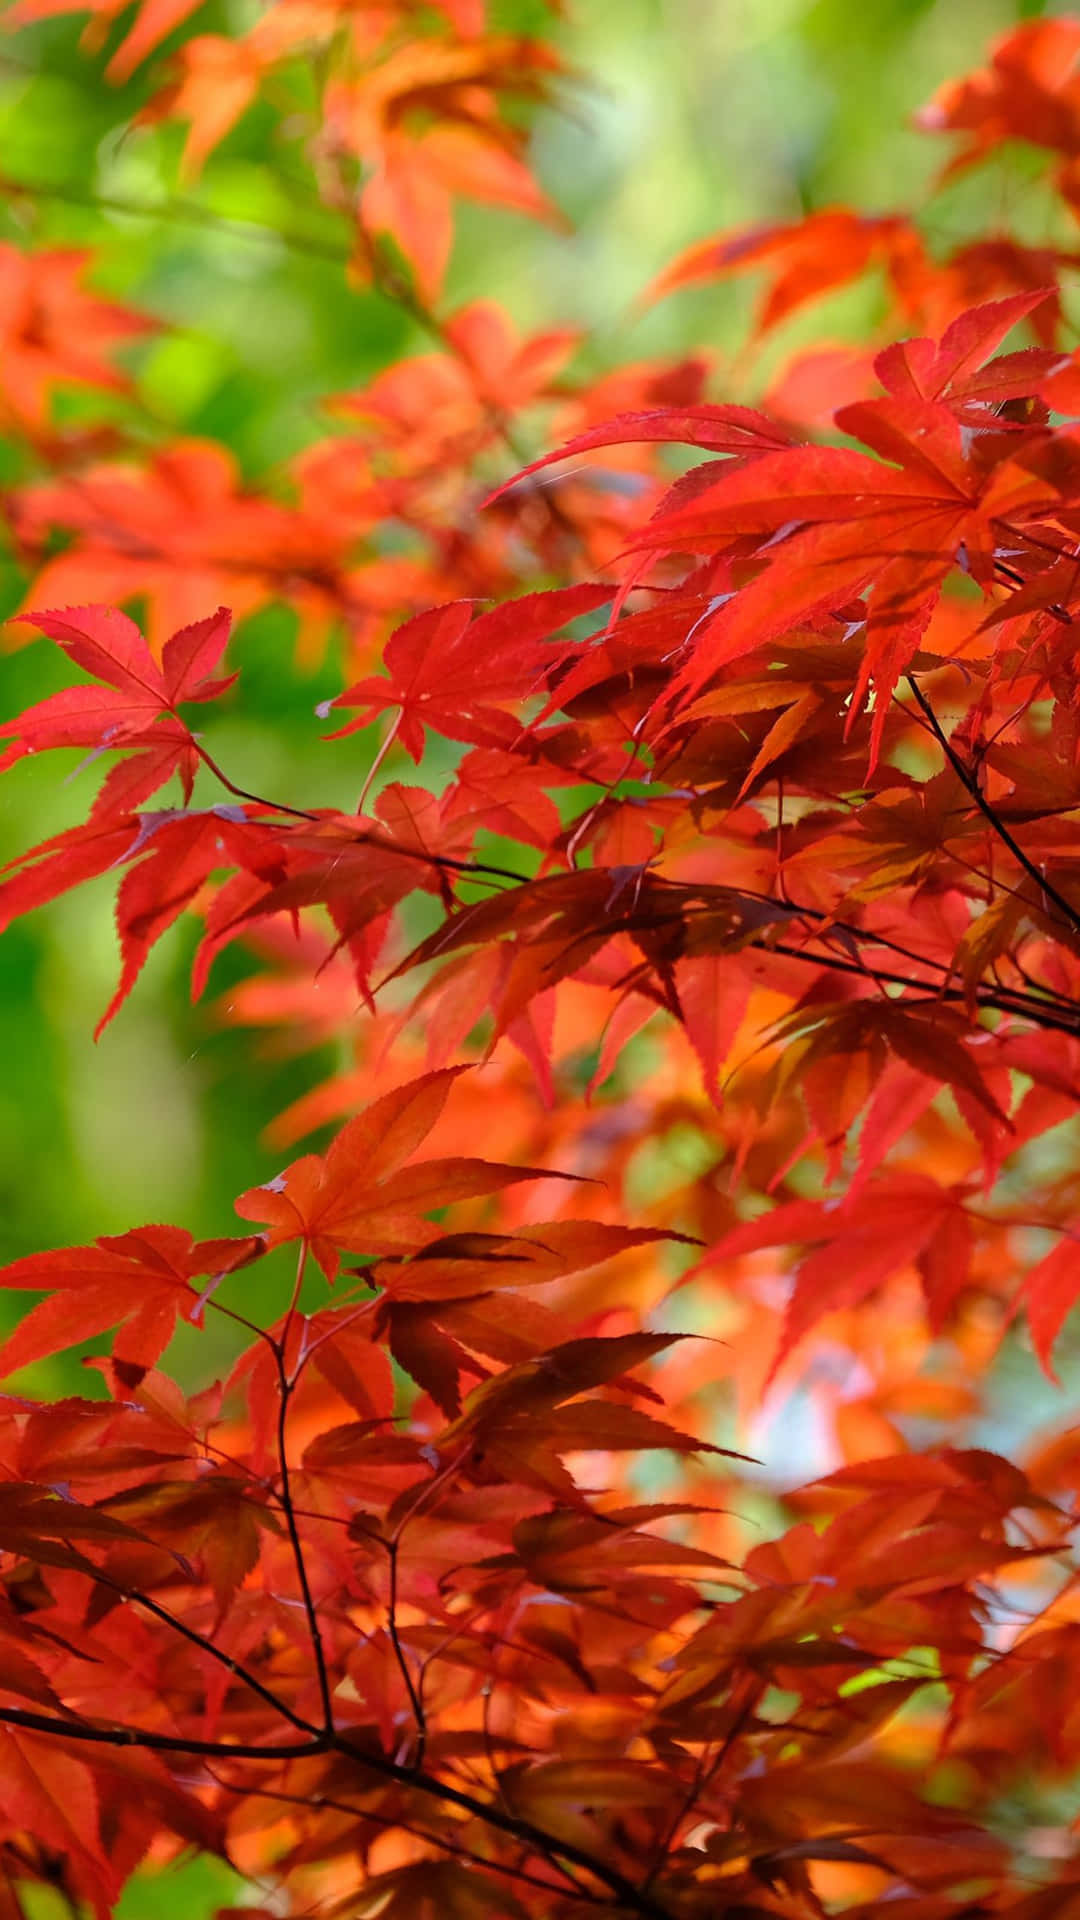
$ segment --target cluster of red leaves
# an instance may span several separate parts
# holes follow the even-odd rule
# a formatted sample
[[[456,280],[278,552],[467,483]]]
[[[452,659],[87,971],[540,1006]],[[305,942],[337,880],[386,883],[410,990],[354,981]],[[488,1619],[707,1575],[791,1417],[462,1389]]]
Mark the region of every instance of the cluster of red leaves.
[[[150,641],[158,651],[170,633],[222,600],[241,618],[268,604],[285,604],[296,614],[301,657],[319,657],[331,624],[343,622],[357,666],[374,666],[381,642],[398,620],[453,596],[506,598],[531,579],[584,575],[611,559],[633,524],[636,493],[648,486],[652,462],[631,456],[626,490],[617,496],[584,482],[561,493],[557,512],[545,488],[509,498],[481,520],[477,510],[496,473],[504,472],[516,418],[547,402],[555,437],[585,430],[611,403],[695,402],[702,392],[706,361],[631,368],[609,400],[607,381],[564,391],[555,382],[578,338],[565,330],[520,340],[500,310],[481,301],[439,323],[440,350],[394,364],[361,392],[335,396],[327,410],[347,427],[314,442],[293,459],[276,488],[243,484],[229,451],[215,442],[178,438],[149,452],[137,443],[102,449],[99,434],[74,431],[42,443],[47,464],[6,489],[2,505],[16,552],[35,580],[29,605],[144,600]],[[36,345],[38,385],[90,377],[87,349],[45,357]],[[18,271],[53,275],[56,257],[46,253]],[[94,304],[98,333],[118,310]],[[17,392],[22,358],[17,352],[8,363]],[[80,303],[68,317],[85,336]]]
[[[1078,1762],[1077,1444],[1071,1429],[1014,1463],[963,1441],[999,1343],[1019,1316],[1045,1369],[1080,1288],[1080,1197],[1073,1149],[1080,1096],[1080,692],[1071,630],[1080,612],[1080,360],[1061,346],[1064,245],[1034,249],[1003,230],[934,257],[911,217],[830,210],[790,226],[711,239],[672,265],[653,292],[756,268],[768,276],[758,333],[865,270],[884,269],[893,304],[881,341],[791,362],[757,408],[705,397],[706,359],[573,383],[567,331],[520,340],[486,303],[434,320],[451,191],[477,191],[539,211],[499,89],[535,96],[557,65],[545,48],[487,36],[480,9],[276,4],[243,39],[191,38],[147,111],[189,118],[196,160],[253,98],[265,69],[332,42],[316,159],[355,222],[357,257],[439,340],[334,407],[348,429],[304,450],[280,494],[241,483],[216,445],[112,446],[53,424],[52,382],[118,380],[91,347],[131,330],[130,317],[79,289],[70,257],[12,258],[10,414],[41,466],[4,499],[37,603],[91,601],[32,619],[86,677],[5,725],[7,778],[27,753],[79,747],[111,758],[87,820],[13,860],[0,883],[2,923],[115,869],[122,1001],[155,941],[187,909],[203,919],[194,985],[238,938],[265,964],[230,997],[230,1016],[304,1044],[355,1029],[355,1065],[276,1122],[282,1142],[352,1113],[334,1139],[236,1202],[249,1233],[206,1241],[161,1223],[15,1262],[0,1283],[42,1294],[0,1349],[5,1375],[89,1341],[105,1397],[0,1402],[0,1853],[14,1914],[28,1879],[108,1914],[131,1871],[192,1845],[224,1855],[295,1912],[411,1920],[580,1920],[591,1909],[652,1920],[818,1920],[834,1911],[920,1920],[1058,1920],[1080,1904],[1080,1851],[1064,1823],[1041,1849],[1011,1845],[998,1816],[1006,1795],[1071,1780]],[[344,735],[381,719],[384,740],[355,813],[280,804],[231,783],[187,712],[225,699],[228,620],[276,597],[294,606],[307,641],[344,622],[354,678],[330,705]],[[1080,25],[1030,24],[932,110],[980,155],[1011,134],[1052,147],[1068,202],[1074,111],[1058,58]],[[729,1416],[798,1386],[821,1427],[821,1467],[760,1536]],[[166,1372],[175,1327],[227,1318],[241,1341],[232,1374],[186,1397]],[[144,0],[111,64],[122,78],[194,9]],[[441,793],[378,776],[393,748],[420,762],[432,737],[463,751]],[[536,407],[563,444],[476,506]],[[281,1297],[268,1326],[249,1313],[252,1269]],[[101,603],[142,597],[149,631]],[[666,446],[706,456],[671,479]],[[386,231],[416,276],[386,267]],[[15,21],[64,6],[20,0]]]
[[[273,0],[246,34],[194,34],[178,48],[138,117],[142,123],[178,118],[189,128],[182,166],[191,177],[270,84],[285,89],[296,72],[314,73],[320,90],[317,115],[310,116],[305,135],[326,201],[347,216],[355,234],[355,268],[362,274],[377,271],[379,243],[387,236],[408,262],[423,298],[433,300],[441,287],[453,240],[453,201],[460,196],[558,222],[557,211],[541,190],[524,159],[525,134],[512,108],[548,97],[564,65],[548,41],[487,32],[483,0],[448,0],[432,21],[417,0],[359,7],[351,0]],[[112,54],[105,72],[113,83],[125,82],[200,5],[200,0],[139,0],[134,20]],[[85,41],[96,51],[128,0],[14,0],[3,23],[13,29],[62,12],[90,12]]]

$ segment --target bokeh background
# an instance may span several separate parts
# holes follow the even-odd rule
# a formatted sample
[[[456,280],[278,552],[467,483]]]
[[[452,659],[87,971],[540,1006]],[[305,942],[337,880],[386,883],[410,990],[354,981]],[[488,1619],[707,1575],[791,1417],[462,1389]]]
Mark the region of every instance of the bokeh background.
[[[555,23],[541,0],[507,0],[493,9],[498,28],[554,34],[575,74],[534,118],[535,171],[569,220],[564,234],[491,207],[460,206],[444,310],[480,297],[498,299],[522,327],[583,326],[590,369],[707,347],[716,354],[715,397],[753,398],[801,338],[864,336],[880,294],[871,279],[786,324],[751,363],[743,351],[756,288],[752,278],[684,292],[644,309],[636,296],[683,246],[736,223],[786,219],[840,202],[871,213],[923,206],[944,154],[910,117],[946,77],[978,63],[992,36],[1047,8],[1000,0],[580,0]],[[281,111],[303,111],[303,92],[247,113],[192,182],[180,176],[181,128],[131,124],[148,95],[144,73],[118,88],[103,73],[117,30],[97,54],[79,46],[83,16],[62,16],[6,33],[0,7],[0,242],[92,248],[94,289],[154,314],[162,331],[125,349],[134,396],[64,396],[70,419],[116,417],[150,445],[176,434],[216,439],[233,451],[245,478],[274,487],[292,455],[326,433],[325,397],[361,387],[386,366],[432,345],[401,307],[345,279],[348,237],[275,136]],[[164,1218],[206,1236],[234,1230],[233,1195],[271,1176],[289,1156],[265,1137],[266,1122],[348,1059],[348,1035],[300,1056],[230,1027],[223,1011],[250,964],[236,948],[217,965],[209,994],[193,1008],[187,986],[196,928],[184,922],[159,944],[132,998],[96,1044],[91,1032],[112,991],[118,966],[108,874],[0,937],[0,1259]],[[326,747],[314,708],[343,684],[339,652],[297,663],[294,615],[282,605],[242,622],[234,650],[245,696],[214,724],[213,749],[236,779],[289,802],[352,806],[379,738],[374,730]],[[0,781],[0,860],[83,817],[88,775],[51,754],[47,764],[22,763]],[[977,230],[1005,193],[1014,229],[1043,240],[1047,202],[1036,171],[1015,154],[935,197],[928,225],[944,239]],[[253,1896],[203,1862],[128,1891],[123,1914],[192,1915]],[[0,661],[0,717],[65,683],[64,662],[20,628]],[[1019,1350],[1004,1363],[995,1443],[1037,1419],[1046,1389]],[[0,616],[32,602],[32,576],[7,540],[0,495]],[[259,12],[257,0],[208,0],[197,15],[200,32],[240,33]],[[75,1354],[38,1370],[39,1392],[94,1391]],[[25,454],[0,425],[0,489],[25,477]],[[208,1358],[193,1341],[178,1362],[194,1382]]]

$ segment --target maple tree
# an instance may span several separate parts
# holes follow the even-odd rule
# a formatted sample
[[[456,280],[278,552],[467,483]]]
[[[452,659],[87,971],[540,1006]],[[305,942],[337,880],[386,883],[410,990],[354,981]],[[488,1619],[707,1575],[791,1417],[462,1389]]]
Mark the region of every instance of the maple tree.
[[[153,1221],[7,1262],[0,1292],[37,1296],[0,1341],[0,1862],[5,1910],[34,1918],[44,1888],[77,1912],[112,1913],[129,1880],[194,1852],[229,1863],[251,1911],[419,1920],[878,1916],[1066,1920],[1080,1908],[1080,1853],[1067,1799],[1080,1759],[1073,1686],[1080,1659],[1080,1444],[1068,1413],[1011,1455],[992,1443],[994,1367],[1025,1344],[1055,1382],[1080,1291],[1080,881],[1072,836],[1080,810],[1080,361],[1067,318],[1080,145],[1080,19],[1027,20],[921,111],[922,129],[954,138],[944,184],[1020,140],[1039,149],[1050,219],[1039,237],[999,221],[943,243],[926,214],[833,207],[700,240],[653,278],[647,302],[752,273],[761,293],[739,384],[703,351],[590,372],[578,328],[521,334],[491,300],[448,310],[442,292],[461,199],[558,220],[529,163],[527,114],[573,77],[548,31],[497,32],[482,4],[275,0],[245,33],[207,32],[192,0],[15,0],[4,28],[73,12],[110,85],[138,85],[136,125],[178,129],[188,179],[254,110],[313,181],[352,285],[375,290],[427,343],[328,403],[331,425],[260,480],[211,435],[150,432],[124,353],[161,323],[96,291],[86,249],[0,248],[0,424],[12,450],[2,514],[26,580],[6,663],[43,636],[66,670],[0,727],[8,792],[41,755],[86,756],[101,775],[85,816],[15,854],[0,877],[2,928],[93,880],[114,887],[120,978],[98,1031],[117,1020],[155,946],[186,916],[199,929],[190,978],[223,1020],[307,1056],[334,1038],[338,1065],[267,1121],[286,1167],[236,1198],[237,1232]],[[317,723],[348,773],[333,806],[235,772],[214,723],[245,701],[231,623],[286,604],[301,664],[342,661]],[[828,293],[877,278],[874,337],[801,339],[781,362],[752,355]],[[757,1408],[803,1404],[821,1436],[815,1478],[750,1458]],[[174,1356],[217,1326],[230,1357],[192,1382]],[[48,1396],[35,1368],[82,1348],[78,1390]]]

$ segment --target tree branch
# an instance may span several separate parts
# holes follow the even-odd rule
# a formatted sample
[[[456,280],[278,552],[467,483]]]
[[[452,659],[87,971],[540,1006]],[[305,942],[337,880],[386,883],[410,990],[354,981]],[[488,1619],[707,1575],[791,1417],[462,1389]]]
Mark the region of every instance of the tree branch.
[[[572,1842],[556,1838],[529,1821],[510,1814],[464,1790],[381,1756],[373,1757],[354,1744],[345,1734],[335,1734],[328,1744],[379,1774],[457,1807],[534,1850],[552,1854],[584,1870],[612,1892],[626,1909],[646,1920],[672,1920],[672,1916],[648,1894],[622,1874]]]
[[[117,1593],[131,1604],[141,1606],[232,1674],[297,1729],[315,1737],[320,1732],[313,1724],[294,1712],[283,1699],[263,1683],[245,1666],[217,1647],[214,1642],[186,1623],[154,1599],[138,1590],[127,1589],[99,1570],[95,1570],[96,1582]]]
[[[1080,913],[1046,878],[1042,871],[1023,850],[983,794],[977,778],[953,747],[927,697],[913,674],[908,674],[906,678],[915,699],[957,777],[995,833],[1039,889],[1044,898],[1055,905],[1068,926],[1075,932],[1080,932]]]
[[[278,1377],[279,1401],[277,1428],[278,1463],[281,1482],[281,1503],[289,1538],[315,1663],[325,1732],[328,1736],[332,1732],[334,1716],[328,1670],[318,1616],[310,1585],[304,1552],[292,1497],[287,1451],[287,1414],[292,1385],[286,1372],[284,1343],[291,1327],[302,1282],[308,1244],[303,1241],[299,1254],[295,1287],[282,1340],[272,1342]]]
[[[397,1621],[397,1560],[399,1543],[397,1537],[385,1542],[389,1565],[389,1588],[387,1613],[389,1637],[397,1665],[407,1692],[417,1731],[417,1737],[414,1764],[419,1768],[422,1764],[426,1747],[427,1729],[424,1707],[404,1654]]]
[[[105,1727],[79,1720],[68,1721],[60,1717],[5,1705],[0,1706],[0,1725],[11,1725],[87,1743],[191,1756],[211,1756],[220,1760],[241,1759],[279,1761],[311,1757],[326,1751],[331,1743],[324,1736],[316,1734],[311,1741],[258,1745],[157,1734],[149,1730],[124,1727]]]
[[[231,1759],[283,1761],[314,1757],[334,1750],[368,1771],[460,1810],[544,1856],[552,1855],[582,1869],[615,1895],[620,1905],[643,1920],[673,1920],[668,1910],[622,1874],[572,1842],[556,1838],[529,1822],[446,1782],[362,1748],[339,1730],[316,1735],[308,1742],[258,1745],[200,1740],[130,1728],[108,1728],[5,1705],[0,1707],[0,1723],[92,1744],[227,1761]]]
[[[964,988],[922,981],[890,971],[843,960],[834,955],[813,953],[778,942],[756,944],[756,950],[775,953],[858,977],[923,992],[929,1001],[944,1000],[953,1003],[967,1003],[969,996]],[[1080,1038],[1080,1006],[1072,1019],[1057,1016],[1020,992],[1014,995],[1007,989],[975,987],[976,1006],[1012,1014],[1028,1019],[1035,1025]]]
[[[340,1811],[383,1829],[406,1830],[418,1839],[456,1858],[460,1858],[485,1870],[557,1895],[565,1890],[559,1885],[506,1862],[495,1860],[446,1836],[407,1826],[398,1818],[378,1813],[351,1803],[317,1793],[309,1797],[247,1783],[241,1784],[220,1780],[219,1785],[226,1791],[237,1795],[256,1796],[308,1809],[313,1808]],[[589,1904],[606,1909],[607,1903],[600,1896],[584,1889],[575,1878],[572,1883],[577,1897]],[[555,1862],[556,1870],[565,1875],[567,1871]]]

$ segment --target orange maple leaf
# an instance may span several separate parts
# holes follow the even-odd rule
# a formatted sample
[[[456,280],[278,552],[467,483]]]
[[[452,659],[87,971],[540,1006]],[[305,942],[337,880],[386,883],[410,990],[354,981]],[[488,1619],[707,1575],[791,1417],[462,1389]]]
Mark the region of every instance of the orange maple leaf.
[[[125,37],[106,67],[106,76],[117,85],[124,82],[161,42],[202,4],[202,0],[138,0],[134,19]],[[88,51],[96,51],[103,43],[115,21],[126,11],[130,0],[17,0],[8,9],[3,23],[11,29],[66,13],[85,12],[92,15],[83,34],[83,43]]]
[[[155,331],[158,322],[125,306],[99,299],[79,284],[93,256],[86,251],[54,249],[29,254],[7,244],[0,245],[0,390],[3,405],[18,424],[38,428],[46,424],[54,388],[68,382],[116,391],[123,391],[130,382],[106,355],[114,344]]]

